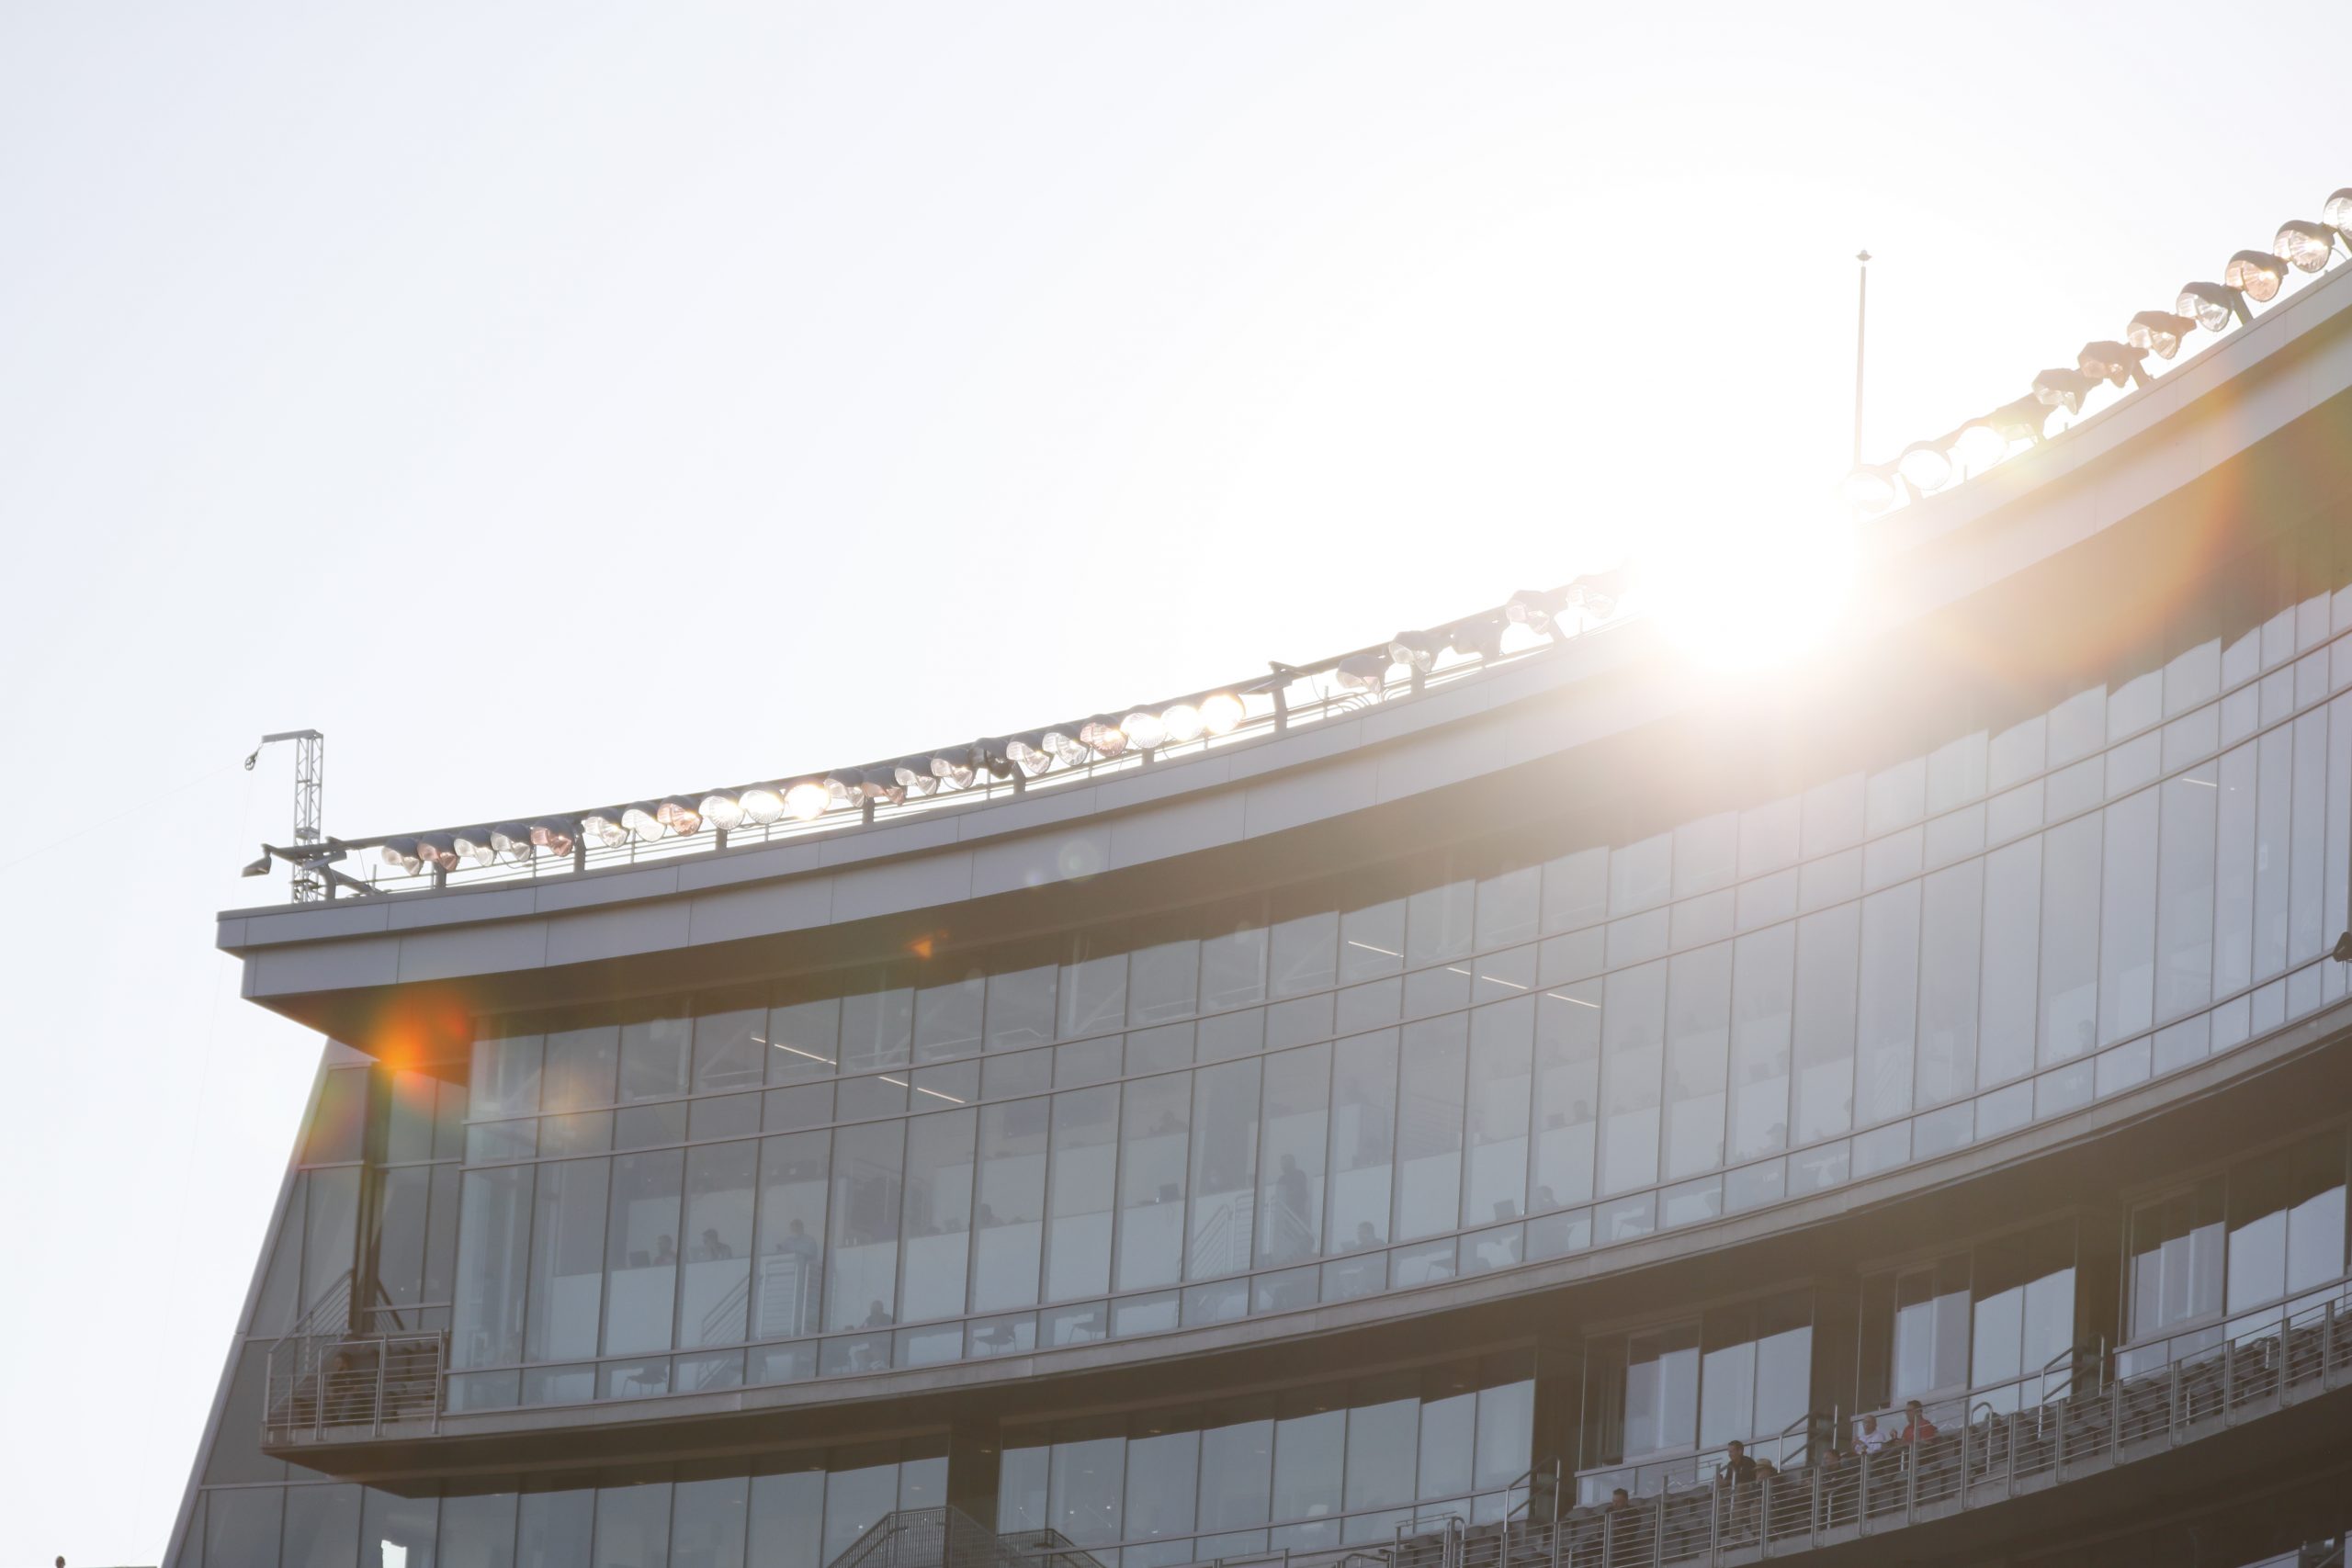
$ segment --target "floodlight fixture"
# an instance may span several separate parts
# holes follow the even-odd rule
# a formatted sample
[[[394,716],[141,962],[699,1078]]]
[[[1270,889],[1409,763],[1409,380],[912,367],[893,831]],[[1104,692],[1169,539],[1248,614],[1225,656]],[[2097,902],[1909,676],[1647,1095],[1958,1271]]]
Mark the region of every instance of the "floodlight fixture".
[[[1089,751],[1081,738],[1081,726],[1077,723],[1057,727],[1045,731],[1042,738],[1045,750],[1064,765],[1073,767],[1084,764],[1089,759]]]
[[[451,836],[454,851],[460,861],[472,865],[486,865],[497,858],[498,851],[492,841],[492,829],[485,825],[454,831]]]
[[[2144,364],[2147,349],[2114,340],[2099,340],[2085,344],[2078,354],[2077,369],[2083,375],[2095,380],[2104,379],[2119,389],[2126,386],[2144,387],[2147,383]]]
[[[1504,608],[1505,618],[1539,635],[1557,636],[1557,621],[1565,597],[1565,590],[1541,591],[1521,590],[1514,593]]]
[[[1408,631],[1396,634],[1387,646],[1390,666],[1406,666],[1418,674],[1429,671],[1433,666],[1438,649],[1438,640],[1426,631]]]
[[[418,858],[426,865],[445,874],[457,870],[460,861],[451,835],[444,832],[419,834],[415,840]]]
[[[663,836],[664,828],[657,814],[657,803],[648,801],[633,804],[624,809],[621,819],[630,835],[642,841],[652,841]]]
[[[933,752],[926,759],[925,766],[937,783],[934,787],[962,789],[970,785],[984,760],[981,747],[972,746]]]
[[[1338,662],[1333,671],[1334,680],[1339,686],[1346,690],[1377,693],[1385,683],[1389,664],[1385,654],[1360,653],[1348,656]]]
[[[1989,431],[2003,443],[2003,452],[2020,438],[2038,445],[2045,438],[2046,423],[2054,403],[2046,401],[2037,393],[2030,393],[1993,411],[1976,423]]]
[[[833,804],[833,794],[827,783],[820,779],[805,779],[793,784],[784,793],[786,813],[798,820],[812,820],[820,816]]]
[[[1895,462],[1858,468],[1849,474],[1842,488],[1846,502],[1865,515],[1873,515],[1893,506],[1905,489]]]
[[[386,863],[411,876],[419,874],[424,868],[424,863],[419,852],[418,840],[413,837],[396,837],[385,840],[379,847],[379,858]],[[261,863],[266,872],[267,856]]]
[[[2297,269],[2308,273],[2316,273],[2324,269],[2333,256],[2335,244],[2340,237],[2338,225],[2320,221],[2290,220],[2281,226],[2274,240],[2273,254]]]
[[[491,843],[498,857],[514,863],[527,863],[533,856],[535,849],[528,826],[519,822],[507,822],[493,825],[491,831]]]
[[[2342,234],[2352,236],[2352,187],[2345,187],[2334,192],[2324,205],[2321,221]],[[2352,238],[2347,238],[2347,244],[2352,246]]]
[[[526,826],[527,838],[533,847],[557,856],[570,856],[578,845],[581,836],[579,825],[565,817],[545,817],[533,819]]]
[[[1080,727],[1078,739],[1091,751],[1103,758],[1115,757],[1126,750],[1128,738],[1115,718],[1104,714],[1090,720]]]
[[[1460,653],[1476,655],[1485,660],[1490,660],[1499,656],[1504,620],[1499,615],[1488,614],[1466,618],[1449,628],[1445,635],[1446,646]]]
[[[1630,573],[1625,567],[1621,566],[1606,571],[1584,574],[1573,581],[1564,592],[1564,604],[1591,619],[1605,620],[1615,614],[1623,597]]]
[[[1127,714],[1119,723],[1118,728],[1124,735],[1126,742],[1141,751],[1156,751],[1165,745],[1169,738],[1169,727],[1159,714],[1147,709],[1137,709]]]
[[[2225,266],[2222,280],[2224,286],[2239,290],[2248,299],[2257,303],[2267,302],[2276,297],[2283,284],[2284,269],[2278,257],[2266,251],[2242,250],[2233,254]]]
[[[1052,764],[1057,752],[1048,743],[1045,732],[1035,732],[1028,735],[1010,738],[1004,744],[1004,754],[1007,761],[1027,776],[1034,777],[1046,771]]]
[[[697,802],[686,796],[675,795],[662,799],[655,808],[655,819],[672,833],[680,836],[689,836],[699,831],[704,822]]]
[[[1193,701],[1180,701],[1170,705],[1159,715],[1168,744],[1184,744],[1199,739],[1205,729],[1205,723],[1200,707]]]
[[[1905,448],[1896,458],[1895,467],[1900,477],[1914,491],[1925,494],[1939,490],[1951,481],[1954,472],[1952,450],[1960,433],[1956,432],[1937,440],[1917,442]]]
[[[2226,331],[2233,318],[2245,324],[2251,324],[2252,319],[2244,292],[2233,286],[2200,281],[2185,284],[2177,300],[2176,310],[2180,315],[2191,317],[2207,331],[2218,333]]]
[[[778,820],[786,813],[783,787],[780,784],[772,782],[747,786],[739,793],[737,798],[746,818],[755,825],[766,826]]]
[[[2065,408],[2070,413],[2080,414],[2085,398],[2100,383],[2097,378],[2073,368],[2056,367],[2040,371],[2033,383],[2033,396],[2045,405]]]
[[[1237,694],[1227,692],[1216,692],[1203,698],[1198,705],[1204,731],[1212,736],[1222,736],[1230,732],[1241,723],[1246,716],[1245,705]]]
[[[2132,319],[2125,341],[2130,347],[2154,353],[2159,357],[2168,361],[2176,355],[2188,334],[2198,329],[2199,322],[2192,317],[2162,310],[2146,310],[2134,315]]]
[[[595,846],[605,849],[616,849],[627,842],[632,830],[627,821],[625,808],[615,807],[591,810],[582,817],[580,824],[582,831]]]
[[[737,792],[730,790],[715,790],[701,796],[696,808],[700,818],[717,830],[725,831],[738,828],[747,819],[748,814]]]

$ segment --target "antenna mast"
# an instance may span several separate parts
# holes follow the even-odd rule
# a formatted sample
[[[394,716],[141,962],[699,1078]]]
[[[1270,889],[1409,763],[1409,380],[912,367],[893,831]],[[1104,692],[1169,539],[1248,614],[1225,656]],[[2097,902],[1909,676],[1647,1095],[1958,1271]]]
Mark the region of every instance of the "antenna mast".
[[[294,849],[322,845],[323,733],[306,729],[266,734],[243,761],[246,771],[253,771],[263,750],[274,743],[291,741],[296,745]],[[322,861],[314,857],[291,858],[293,896],[298,904],[323,900],[328,893]]]

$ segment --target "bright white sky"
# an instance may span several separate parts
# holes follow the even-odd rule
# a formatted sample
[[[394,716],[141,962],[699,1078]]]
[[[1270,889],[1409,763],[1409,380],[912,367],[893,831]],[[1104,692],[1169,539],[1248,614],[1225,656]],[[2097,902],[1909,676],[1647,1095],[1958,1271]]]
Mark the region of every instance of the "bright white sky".
[[[75,6],[0,7],[0,526],[7,565],[0,691],[0,960],[12,1122],[0,1156],[11,1221],[1,1272],[0,1562],[153,1561],[160,1555],[317,1052],[303,1032],[240,1003],[209,917],[265,891],[233,872],[289,819],[288,758],[234,769],[262,730],[311,725],[329,735],[327,825],[351,834],[444,825],[880,757],[1182,691],[1441,619],[1644,552],[1731,562],[1831,496],[1849,456],[1855,249],[1872,249],[1871,455],[1980,413],[2352,180],[2335,126],[2352,9],[2281,4],[2219,30],[2211,6],[1443,4],[763,6]]]

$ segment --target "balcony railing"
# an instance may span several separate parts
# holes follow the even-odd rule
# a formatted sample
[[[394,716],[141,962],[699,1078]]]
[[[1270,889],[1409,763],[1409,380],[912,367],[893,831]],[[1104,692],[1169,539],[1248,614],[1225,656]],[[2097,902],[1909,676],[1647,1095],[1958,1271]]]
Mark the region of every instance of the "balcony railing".
[[[367,1336],[333,1331],[293,1334],[272,1346],[266,1362],[262,1442],[265,1449],[327,1438],[348,1439],[382,1436],[389,1427],[437,1430],[447,1359],[447,1335],[441,1332]]]

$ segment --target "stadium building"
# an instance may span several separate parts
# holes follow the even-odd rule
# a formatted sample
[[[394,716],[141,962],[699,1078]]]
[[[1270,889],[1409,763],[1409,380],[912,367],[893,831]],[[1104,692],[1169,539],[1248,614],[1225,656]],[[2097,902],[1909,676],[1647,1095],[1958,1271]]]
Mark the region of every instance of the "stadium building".
[[[328,1038],[166,1560],[179,1568],[1164,1567],[1213,1561],[1463,1567],[1755,1562],[2236,1564],[2323,1554],[2352,1520],[2352,1318],[2346,1204],[2352,1121],[2352,292],[2342,267],[2299,277],[2286,231],[2269,282],[2246,260],[1987,419],[1855,478],[1862,555],[1851,627],[1799,677],[1736,680],[1696,667],[1606,579],[1176,700],[880,764],[451,831],[292,845],[302,899],[220,917],[247,998]]]

